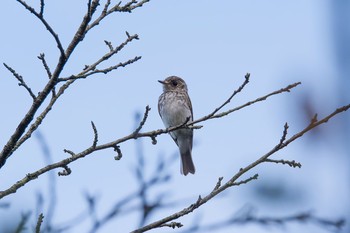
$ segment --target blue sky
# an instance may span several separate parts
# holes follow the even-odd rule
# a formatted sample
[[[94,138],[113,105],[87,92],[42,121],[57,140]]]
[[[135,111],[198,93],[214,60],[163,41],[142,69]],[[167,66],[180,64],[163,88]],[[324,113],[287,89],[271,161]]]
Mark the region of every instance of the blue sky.
[[[243,81],[246,73],[251,72],[251,83],[226,108],[231,108],[298,81],[303,83],[290,93],[274,97],[224,118],[205,122],[203,128],[195,131],[193,155],[197,170],[196,176],[182,177],[179,172],[179,160],[170,166],[174,178],[163,188],[171,192],[168,201],[183,200],[175,209],[167,209],[152,217],[151,221],[186,207],[195,200],[199,194],[204,195],[211,191],[220,175],[226,180],[242,167],[255,160],[268,151],[279,141],[285,121],[289,123],[291,136],[307,124],[302,108],[303,100],[310,100],[313,108],[322,116],[341,106],[349,103],[349,98],[341,100],[337,97],[341,73],[338,66],[334,43],[332,1],[219,1],[166,1],[154,0],[130,14],[125,13],[112,16],[91,32],[73,54],[62,75],[66,76],[78,73],[85,65],[95,61],[108,50],[103,41],[107,40],[116,45],[126,39],[125,31],[139,34],[140,40],[133,42],[103,67],[141,55],[142,59],[134,64],[106,75],[99,75],[77,82],[62,96],[41,126],[40,131],[47,142],[54,161],[59,161],[68,156],[62,152],[65,148],[78,152],[91,145],[93,135],[89,121],[94,121],[99,132],[99,143],[105,143],[129,134],[135,127],[134,116],[136,112],[143,112],[146,104],[152,108],[143,131],[164,128],[157,111],[157,102],[162,90],[157,80],[176,74],[187,81],[196,119],[205,115],[221,104]],[[350,113],[346,113],[336,121],[328,123],[320,137],[308,135],[274,156],[276,158],[295,159],[303,164],[302,169],[293,169],[273,164],[263,164],[247,175],[260,174],[259,180],[244,186],[233,189],[207,205],[197,214],[179,219],[186,227],[200,214],[204,221],[215,221],[231,215],[247,204],[254,206],[260,216],[290,215],[300,211],[312,210],[315,215],[336,219],[347,216],[349,207],[348,164],[349,147],[340,143],[338,129],[342,119],[348,119]],[[115,162],[113,150],[101,151],[69,165],[73,172],[69,177],[57,177],[57,203],[54,222],[58,224],[70,220],[87,207],[82,194],[86,192],[99,196],[98,214],[102,216],[114,201],[134,190],[138,187],[131,171],[136,163],[136,150],[134,140],[120,145],[125,157]],[[37,19],[16,2],[7,0],[2,4],[0,15],[1,28],[0,59],[19,72],[36,93],[44,86],[47,80],[46,73],[36,56],[44,52],[51,70],[57,62],[58,51],[53,40]],[[0,143],[4,144],[30,106],[32,99],[3,66],[0,70],[0,103],[3,110],[0,127]],[[44,165],[43,155],[36,137],[32,137],[14,155],[0,171],[0,190],[4,189],[28,173],[36,170]],[[62,40],[64,47],[69,43],[85,12],[86,1],[66,1],[46,2],[45,15]],[[19,217],[18,211],[35,209],[35,194],[41,190],[47,195],[48,176],[42,176],[3,201],[12,203],[9,210],[0,209],[1,219]],[[152,145],[150,139],[141,140],[143,151],[146,157],[146,174],[151,175],[159,156],[168,157],[177,152],[176,146],[168,134],[157,137],[158,145]],[[137,227],[138,214],[134,214],[106,225],[100,232],[127,232]],[[264,200],[259,188],[274,184],[289,195],[286,200]],[[280,228],[264,228],[254,225],[233,227],[243,232],[281,232]],[[326,232],[312,225],[289,224],[290,232],[313,231]],[[87,232],[90,228],[88,220],[71,232]],[[40,1],[27,1],[37,7]],[[232,232],[232,229],[223,229],[217,232]]]

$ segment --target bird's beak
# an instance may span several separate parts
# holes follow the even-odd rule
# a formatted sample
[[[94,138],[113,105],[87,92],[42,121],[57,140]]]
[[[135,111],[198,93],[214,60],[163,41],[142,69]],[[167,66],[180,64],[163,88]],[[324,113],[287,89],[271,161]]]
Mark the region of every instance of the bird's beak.
[[[166,83],[164,81],[160,80],[158,80],[158,82],[164,85]]]

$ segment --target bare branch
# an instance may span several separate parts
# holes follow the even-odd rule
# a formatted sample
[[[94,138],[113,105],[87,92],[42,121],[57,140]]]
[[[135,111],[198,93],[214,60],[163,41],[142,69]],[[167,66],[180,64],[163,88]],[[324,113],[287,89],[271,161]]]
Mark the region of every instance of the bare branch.
[[[29,212],[24,212],[26,213],[22,213],[21,219],[18,225],[17,226],[16,230],[13,232],[21,232],[25,231],[26,227],[25,226],[29,220],[31,215],[31,213]]]
[[[84,157],[96,151],[109,148],[113,148],[118,154],[114,159],[120,159],[122,154],[119,148],[119,144],[132,139],[144,137],[149,137],[152,139],[152,143],[156,145],[156,136],[168,133],[174,130],[184,127],[188,127],[194,123],[192,122],[184,122],[186,123],[177,126],[166,128],[168,129],[160,129],[148,132],[143,133],[139,133],[136,135],[132,133],[126,136],[111,142],[97,146],[94,148],[90,147],[79,153],[75,154],[72,151],[72,157],[68,158],[56,163],[52,164],[37,171],[32,173],[36,176],[38,176],[52,169],[62,167],[63,165],[67,165],[76,160]],[[0,193],[0,199],[5,196],[13,192],[31,180],[24,177],[22,180],[8,189]],[[282,89],[278,91],[273,92],[263,97],[256,99],[258,100],[247,102],[251,104],[242,105],[240,108],[246,107],[251,105],[261,99],[266,99],[270,96],[290,90],[298,84],[294,84]],[[70,80],[62,86],[57,94],[57,99],[64,91],[74,80]],[[218,114],[211,116],[202,117],[198,120],[194,121],[196,123],[215,118]],[[41,117],[38,117],[36,122],[40,121]],[[36,123],[30,127],[37,127]],[[44,111],[48,111],[51,109],[49,107]],[[51,102],[55,100],[56,99],[52,99]],[[69,153],[66,149],[65,152]],[[340,113],[341,111],[337,113],[336,114]]]
[[[30,109],[17,127],[15,131],[0,153],[0,168],[4,165],[6,161],[19,146],[28,139],[31,135],[39,126],[56,101],[75,80],[76,79],[67,79],[65,84],[61,87],[56,95],[54,94],[47,106],[31,125],[28,131],[25,133],[26,129],[33,119],[35,114],[50,92],[54,92],[55,87],[57,83],[58,78],[70,56],[76,47],[84,37],[87,32],[86,28],[91,19],[92,16],[99,4],[99,0],[93,0],[88,7],[88,11],[85,16],[67,49],[65,54],[61,48],[61,54],[57,65],[49,81],[42,91],[38,95]],[[33,8],[29,6],[22,0],[18,0],[23,6],[39,18],[44,24],[50,32],[54,35],[60,49],[62,46],[57,36],[48,24]],[[140,59],[140,57],[135,57],[135,58],[123,63],[108,68],[104,70],[100,70],[99,72],[105,72],[105,73],[130,64]],[[122,44],[113,51],[116,53],[123,49],[124,44]],[[81,76],[86,72],[90,71],[89,67],[80,74]],[[129,40],[138,39],[137,35],[132,36]],[[108,59],[114,54],[112,54],[104,59]]]
[[[49,67],[48,67],[47,63],[45,59],[45,54],[43,53],[41,53],[38,57],[39,60],[41,60],[45,70],[47,73],[49,79],[51,79],[52,75],[52,74]]]
[[[83,39],[87,33],[88,32],[87,27],[91,20],[93,15],[95,12],[99,4],[99,0],[94,0],[92,1],[93,2],[89,1],[87,9],[87,12],[84,17],[79,27],[74,36],[74,37],[68,46],[65,52],[65,55],[67,59],[68,59],[74,50],[77,46]]]
[[[92,13],[91,2],[93,0],[88,0],[88,5],[87,3],[88,8],[87,9],[87,13],[88,17],[90,17],[91,19],[92,15],[93,11]],[[96,1],[99,2],[99,0]]]
[[[335,228],[335,230],[340,230],[345,224],[345,219],[334,220],[334,221],[315,216],[310,211],[306,212],[302,212],[287,216],[281,217],[263,217],[257,216],[253,213],[251,208],[247,209],[249,210],[244,210],[243,213],[237,213],[231,217],[225,220],[214,223],[208,224],[201,224],[192,229],[188,231],[193,232],[204,232],[202,231],[208,232],[217,231],[223,228],[226,228],[233,225],[252,224],[258,224],[264,226],[282,226],[288,223],[294,222],[297,223],[314,223],[320,225],[321,227],[325,227],[329,228],[330,227]],[[242,212],[242,210],[239,211]]]
[[[35,230],[36,233],[40,233],[41,232],[40,227],[41,229],[41,225],[43,221],[44,216],[43,213],[40,213],[39,217],[38,218]]]
[[[322,119],[318,121],[317,118],[314,117],[309,125],[303,130],[298,133],[294,135],[283,143],[281,146],[281,148],[285,147],[291,143],[292,142],[304,135],[305,133],[322,124],[326,123],[332,118],[339,113],[347,111],[350,107],[350,104],[342,107],[338,108],[332,113]],[[317,115],[318,114],[314,115],[317,116]]]
[[[53,78],[52,77],[52,74],[49,67],[48,67],[47,63],[45,59],[45,54],[43,53],[41,53],[38,57],[39,60],[41,60],[45,70],[47,74],[49,79]],[[56,91],[54,86],[52,89],[52,97],[53,99],[56,95]]]
[[[43,17],[45,4],[44,0],[40,0],[40,10],[39,14],[42,18]]]
[[[107,0],[107,1],[101,14],[102,15],[106,15],[108,9],[111,3],[111,0]]]
[[[110,52],[112,52],[114,49],[111,42],[110,42],[106,40],[104,40],[105,44],[109,47]]]
[[[256,99],[252,101],[247,102],[247,103],[237,107],[224,112],[219,113],[209,117],[210,119],[215,118],[219,118],[225,116],[248,106],[265,100],[270,97],[274,95],[280,94],[286,92],[290,92],[291,90],[292,89],[301,84],[301,82],[297,82],[279,90],[273,92],[269,94],[262,97]],[[194,124],[200,122],[206,119],[209,115],[205,117],[191,123]]]
[[[61,176],[67,176],[71,174],[71,169],[66,165],[61,166],[65,169],[64,170],[60,172],[58,172],[58,175]]]
[[[290,166],[291,167],[296,168],[296,167],[300,168],[302,167],[301,163],[297,162],[294,160],[291,161],[287,160],[282,160],[284,159],[278,160],[270,159],[266,159],[265,162],[270,162],[278,164],[280,163],[281,164],[286,164]]]
[[[16,183],[6,190],[0,192],[0,199],[10,194],[15,192],[20,188],[33,179],[41,175],[50,170],[57,168],[66,166],[76,160],[84,157],[92,153],[92,152],[108,148],[114,148],[118,153],[118,158],[121,153],[119,148],[117,145],[128,140],[134,139],[135,135],[133,133],[129,135],[112,142],[97,146],[94,148],[91,147],[77,154],[71,153],[71,157],[45,167],[27,175],[26,177]],[[253,163],[242,169],[225,184],[201,200],[196,202],[198,206],[203,204],[227,188],[237,184],[236,181],[242,175],[259,164],[266,161],[267,158],[279,150],[283,148],[304,134],[320,124],[325,123],[331,118],[338,114],[347,110],[350,108],[350,104],[339,108],[335,111],[321,120],[312,123],[303,130],[293,136],[282,144],[280,144],[284,136],[282,138],[277,146],[269,152]],[[153,138],[157,135],[164,134],[183,126],[178,126],[166,129],[162,129],[138,134],[136,138],[145,137],[149,137]],[[192,207],[183,210],[182,215],[177,214],[169,216],[157,222],[158,226],[161,224],[167,223],[194,210],[196,208]],[[256,101],[262,99],[265,99],[270,96],[287,91],[299,84],[294,84],[273,93],[257,99],[258,100],[249,102],[250,103],[242,106],[248,106],[259,101]],[[151,229],[149,225],[141,229]],[[196,122],[204,121],[206,119],[202,118]],[[286,124],[283,135],[286,135]],[[187,125],[191,124],[190,121]]]
[[[140,1],[138,4],[137,0],[131,0],[131,1],[127,3],[123,6],[120,6],[120,4],[118,4],[114,7],[111,10],[111,12],[117,11],[120,12],[127,12],[131,13],[131,11],[139,7],[142,7],[143,5],[144,4],[150,1],[151,0],[146,0]]]
[[[9,152],[6,152],[10,154],[11,154],[24,143],[27,139],[31,137],[32,133],[37,129],[42,122],[43,120],[52,108],[57,99],[60,97],[73,81],[72,81],[65,83],[59,90],[57,94],[55,92],[54,94],[46,108],[43,111],[30,126],[27,132],[19,139],[18,140]],[[26,124],[29,124],[32,119],[28,118],[25,118],[26,122]],[[16,133],[21,134],[19,133],[22,133],[17,130],[21,128],[17,128]],[[54,87],[52,87],[50,91],[54,92]],[[34,110],[30,112],[34,115]],[[41,102],[37,104],[40,106]],[[4,156],[6,153],[3,151]],[[23,132],[24,130],[24,125],[23,127]],[[21,122],[21,124],[25,124],[23,123]],[[1,166],[1,162],[0,160],[0,164]],[[41,94],[43,93],[42,91]]]
[[[250,73],[247,73],[245,76],[245,80],[241,86],[236,90],[233,93],[222,105],[217,108],[211,113],[206,117],[210,117],[209,118],[213,116],[226,105],[231,101],[234,96],[243,90],[245,86],[249,83]]]
[[[213,191],[203,198],[200,195],[196,202],[192,204],[188,207],[180,211],[166,217],[162,219],[149,224],[134,231],[131,233],[139,233],[151,230],[152,229],[157,228],[161,225],[169,222],[179,218],[190,213],[228,188],[237,185],[244,184],[258,177],[257,174],[245,180],[240,181],[236,182],[241,176],[249,171],[261,163],[265,162],[270,156],[283,148],[304,134],[320,124],[325,123],[331,118],[338,114],[347,110],[350,108],[350,104],[343,107],[339,108],[332,113],[321,120],[316,122],[311,122],[310,125],[281,144],[284,140],[284,138],[287,133],[287,125],[285,125],[284,131],[281,139],[279,143],[270,151],[264,155],[254,162],[245,167],[240,169],[232,178],[223,185],[213,190]]]
[[[146,108],[143,118],[138,127],[133,133],[135,136],[139,133],[146,121],[148,116],[148,114],[151,109],[148,104],[146,107]]]
[[[223,179],[223,177],[219,177],[218,180],[218,181],[214,188],[212,192],[216,191],[217,189],[221,187],[221,183]]]
[[[280,141],[279,145],[283,145],[283,143],[286,139],[287,133],[288,133],[288,129],[289,127],[287,121],[284,126],[284,130],[281,138]]]
[[[151,135],[153,136],[151,136],[152,144],[155,145],[157,144],[156,136]]]
[[[162,224],[158,227],[169,227],[174,229],[177,228],[181,228],[183,225],[179,222],[169,222],[171,223]]]
[[[79,76],[72,78],[74,79],[78,79],[85,78],[94,74],[101,73],[106,74],[114,70],[117,70],[119,68],[124,67],[133,63],[141,59],[143,57],[139,56],[137,56],[125,62],[120,62],[119,64],[112,66],[109,67],[104,69],[96,69],[84,76]]]
[[[59,78],[58,80],[59,82],[71,80],[82,79],[94,74],[99,73],[103,73],[105,74],[120,67],[124,67],[135,62],[141,58],[142,57],[138,56],[123,63],[120,63],[114,66],[108,67],[109,68],[98,70],[100,69],[96,69],[98,65],[99,65],[110,58],[114,55],[121,51],[126,45],[134,40],[138,40],[139,39],[137,34],[133,34],[135,35],[129,37],[122,43],[120,45],[104,55],[94,63],[85,67],[83,71],[77,75],[71,75],[70,77],[64,78]],[[106,42],[108,46],[108,42],[104,41]]]
[[[108,0],[107,1],[99,17],[92,22],[87,28],[86,30],[88,31],[92,29],[94,27],[98,25],[99,25],[99,23],[109,15],[115,12],[129,12],[129,14],[133,10],[139,7],[141,7],[146,3],[150,1],[151,0],[143,0],[138,3],[137,2],[136,0],[133,0],[127,3],[123,6],[121,6],[121,2],[120,2],[109,9],[109,7],[111,2],[112,1]]]
[[[157,165],[153,167],[152,176],[146,175],[146,169],[144,161],[146,157],[139,149],[136,153],[138,159],[135,168],[135,177],[139,185],[137,185],[135,190],[118,199],[114,204],[110,205],[109,210],[99,218],[94,215],[92,226],[88,232],[92,233],[100,231],[98,230],[109,222],[112,221],[119,216],[124,216],[128,213],[139,210],[141,205],[142,212],[140,222],[142,226],[149,216],[157,210],[178,204],[178,202],[173,203],[163,204],[163,198],[168,196],[168,191],[165,191],[155,194],[153,188],[158,188],[162,185],[168,185],[168,182],[171,176],[171,172],[168,168],[174,161],[175,156],[168,157],[166,160],[164,156],[160,156],[157,160]],[[178,227],[181,225],[174,223],[164,224],[164,227]],[[142,141],[136,141],[135,145],[138,149]],[[94,205],[95,201],[89,201],[89,206]],[[139,124],[138,120],[136,120],[136,124]],[[92,206],[91,208],[96,208],[96,206]],[[152,198],[149,198],[151,194]]]
[[[245,184],[253,180],[259,179],[258,178],[258,174],[255,174],[255,175],[248,178],[244,180],[242,180],[238,182],[233,182],[232,186],[238,186],[242,184]]]
[[[28,6],[25,2],[21,0],[16,0],[21,4],[28,10],[41,20],[41,21],[45,26],[48,31],[52,34],[56,41],[58,47],[61,53],[58,63],[52,77],[42,90],[34,101],[31,107],[28,111],[24,117],[17,126],[15,131],[10,138],[3,148],[0,154],[0,169],[6,162],[6,161],[19,146],[30,137],[32,133],[40,124],[48,112],[50,111],[53,104],[58,98],[52,98],[49,105],[52,105],[46,108],[42,114],[37,118],[36,122],[32,124],[30,130],[22,137],[25,131],[28,126],[32,121],[35,115],[39,108],[45,100],[48,95],[54,88],[57,83],[57,79],[59,75],[62,71],[65,64],[68,58],[64,52],[60,41],[57,34],[53,30],[43,17],[38,14],[32,7]],[[79,44],[77,41],[75,45]]]
[[[94,133],[94,138],[93,142],[92,147],[93,148],[95,149],[98,141],[98,133],[95,125],[92,120],[91,123]]]
[[[148,134],[149,137],[155,137],[161,134],[167,133],[183,127],[188,127],[201,122],[211,119],[219,118],[230,114],[234,112],[249,106],[256,103],[263,101],[272,96],[286,92],[290,92],[291,90],[302,83],[298,82],[287,86],[287,87],[281,89],[270,93],[264,96],[248,102],[247,103],[235,108],[231,109],[230,110],[212,115],[213,112],[205,116],[193,121],[189,122],[185,125],[182,124],[177,126],[170,127],[165,130],[159,130],[153,131],[151,135]],[[245,85],[247,78],[249,79],[249,76],[246,75],[244,83],[235,91],[233,92],[237,93],[239,92],[238,90],[242,89]],[[144,134],[139,134],[140,138],[141,137],[147,136]],[[229,99],[232,97],[235,95],[231,95]],[[216,111],[215,109],[214,112]]]
[[[44,6],[44,2],[45,1],[41,0],[41,8],[40,13],[36,12],[35,9],[28,5],[27,4],[25,1],[21,0],[17,0],[17,2],[18,2],[22,5],[30,12],[36,16],[44,25],[49,32],[53,37],[56,42],[58,48],[61,54],[61,56],[65,56],[65,53],[62,45],[60,40],[58,36],[49,24],[44,18],[43,16]]]
[[[117,152],[117,156],[114,157],[115,160],[120,160],[122,157],[122,153],[119,145],[116,145],[113,147],[115,152]]]
[[[268,225],[275,224],[279,225],[284,224],[290,222],[304,222],[308,221],[311,222],[315,222],[325,226],[331,226],[336,228],[339,229],[344,226],[346,220],[342,219],[336,221],[332,221],[317,217],[310,213],[312,212],[302,212],[290,216],[282,217],[257,217],[253,215],[247,216],[247,218],[243,219],[242,218],[241,224],[244,220],[247,223],[256,223],[264,225]]]
[[[17,149],[20,145],[28,139],[31,135],[39,126],[42,122],[42,121],[46,116],[52,108],[57,99],[61,96],[64,92],[77,78],[68,78],[64,81],[67,81],[64,85],[60,87],[60,88],[56,95],[56,93],[54,93],[54,86],[52,90],[54,94],[52,98],[47,106],[43,111],[36,119],[36,120],[30,127],[26,134],[21,137],[12,149],[11,153]],[[118,68],[120,67],[124,67],[127,65],[131,64],[136,61],[140,59],[142,57],[135,57],[135,58],[123,63],[118,64],[114,67],[110,67],[108,72]],[[0,166],[1,164],[1,153],[0,155]],[[99,72],[95,72],[93,73],[97,73]],[[92,75],[92,72],[91,74],[88,75]],[[81,78],[83,77],[82,75]]]
[[[75,156],[75,153],[73,151],[66,149],[62,150],[66,153],[70,154],[71,156]]]
[[[28,87],[24,80],[22,76],[20,75],[13,69],[9,66],[7,64],[3,63],[3,64],[13,75],[19,82],[18,84],[19,86],[23,86],[28,92],[32,98],[34,102],[36,99],[36,97],[32,91],[31,88]]]

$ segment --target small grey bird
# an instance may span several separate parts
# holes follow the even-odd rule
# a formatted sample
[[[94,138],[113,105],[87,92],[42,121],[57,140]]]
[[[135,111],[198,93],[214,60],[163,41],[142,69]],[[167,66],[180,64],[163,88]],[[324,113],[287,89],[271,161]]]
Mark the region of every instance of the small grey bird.
[[[188,95],[188,91],[187,86],[184,80],[176,76],[171,76],[162,81],[158,80],[163,86],[163,93],[160,95],[158,103],[158,110],[164,124],[167,128],[172,126],[176,126],[185,123],[189,117],[189,121],[193,121],[193,114],[192,105],[190,99]],[[186,175],[189,173],[195,174],[195,168],[193,163],[191,154],[193,142],[193,129],[183,128],[170,132],[171,136],[179,148],[180,153],[181,157],[181,174]]]

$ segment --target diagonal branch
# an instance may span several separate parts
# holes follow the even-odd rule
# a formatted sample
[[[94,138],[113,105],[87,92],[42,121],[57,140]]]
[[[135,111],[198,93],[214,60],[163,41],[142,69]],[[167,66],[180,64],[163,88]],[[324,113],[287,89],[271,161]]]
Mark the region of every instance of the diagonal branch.
[[[264,162],[273,154],[280,150],[300,137],[307,132],[320,125],[327,122],[331,118],[340,113],[346,111],[350,108],[350,104],[337,109],[332,113],[327,116],[321,120],[316,122],[312,121],[308,126],[287,140],[285,140],[287,133],[287,125],[285,125],[285,129],[282,136],[280,141],[274,148],[254,162],[245,167],[240,169],[231,179],[221,186],[221,182],[220,178],[219,181],[212,192],[210,192],[207,196],[203,197],[199,196],[198,200],[186,208],[180,211],[166,217],[162,219],[149,224],[134,231],[131,233],[139,233],[148,231],[152,229],[158,228],[163,225],[190,213],[213,198],[220,193],[229,188],[235,185],[245,184],[246,183],[257,178],[257,174],[247,179],[237,182],[236,182],[241,176],[249,171],[258,165]]]
[[[219,113],[212,116],[209,118],[219,118],[227,115],[253,104],[263,101],[272,96],[275,95],[286,92],[290,92],[291,90],[292,89],[301,84],[301,82],[297,82],[279,90],[273,92],[264,96],[248,102],[242,105],[224,112]],[[191,123],[192,124],[199,123],[197,122],[203,121],[202,118],[196,121]],[[206,117],[208,117],[207,115]]]
[[[126,62],[118,64],[119,65],[108,67],[110,68],[100,70],[96,69],[98,65],[99,65],[121,51],[125,46],[134,40],[138,40],[139,39],[137,34],[133,34],[135,35],[129,36],[128,35],[127,39],[114,49],[109,51],[109,52],[102,56],[102,57],[92,64],[88,66],[81,72],[77,75],[71,75],[70,77],[64,78],[59,78],[58,80],[59,82],[71,80],[82,79],[94,74],[99,73],[107,73],[118,68],[122,66],[123,67],[136,61],[142,58],[140,57],[136,57],[133,59],[131,59]]]
[[[42,63],[49,79],[53,78],[52,77],[52,74],[50,69],[47,63],[45,58],[45,54],[43,53],[41,53],[38,57],[39,61],[40,59]],[[56,91],[54,86],[52,89],[52,97],[55,97],[56,95]]]
[[[37,223],[35,229],[35,233],[39,233],[41,232],[41,228],[40,230],[44,217],[43,213],[40,213],[39,217],[38,215]]]
[[[127,3],[123,6],[121,6],[121,2],[120,2],[109,9],[111,2],[112,1],[108,0],[107,1],[99,17],[92,22],[87,28],[86,30],[88,31],[92,29],[94,27],[100,24],[100,22],[104,19],[109,15],[115,12],[127,12],[131,13],[131,11],[139,7],[141,7],[146,3],[150,1],[151,0],[143,0],[139,2],[138,2],[135,0],[133,0]]]
[[[245,76],[245,80],[241,86],[236,90],[233,93],[222,105],[217,108],[211,113],[206,117],[211,117],[213,116],[226,105],[230,102],[235,95],[242,91],[245,86],[249,83],[250,73],[247,73]]]
[[[93,15],[95,12],[99,4],[99,0],[94,0],[92,1],[93,2],[89,1],[87,9],[87,12],[84,17],[77,31],[74,36],[74,37],[68,46],[65,52],[65,55],[67,58],[68,59],[74,50],[77,46],[83,39],[87,33],[88,32],[87,27],[91,20]]]
[[[132,133],[135,135],[136,135],[140,132],[146,121],[148,117],[148,114],[151,109],[147,104],[143,118],[139,124],[138,128],[136,128],[136,130]]]
[[[39,13],[33,8],[26,3],[25,1],[21,0],[17,0],[17,2],[18,2],[22,5],[29,11],[37,17],[44,25],[49,32],[53,37],[56,42],[56,44],[61,54],[61,56],[63,56],[65,55],[63,47],[60,40],[58,36],[49,24],[44,18],[43,16],[44,8],[44,2],[45,1],[41,0],[41,8]]]
[[[41,53],[38,57],[39,61],[40,59],[42,63],[47,74],[49,79],[51,79],[52,75],[52,74],[48,65],[45,58],[45,54],[43,53]]]
[[[301,82],[299,82],[292,84],[288,85],[288,86],[270,93],[264,96],[258,98],[254,100],[248,102],[242,105],[224,112],[218,113],[217,112],[230,102],[232,98],[244,88],[247,83],[248,85],[250,75],[248,72],[245,77],[245,80],[241,86],[236,90],[234,92],[222,105],[209,114],[194,121],[189,122],[186,126],[189,126],[205,121],[209,119],[220,118],[230,114],[241,109],[249,106],[258,102],[259,102],[263,101],[272,96],[286,92],[290,92],[291,90],[292,89],[301,84]]]
[[[85,73],[84,71],[77,75],[72,75],[68,77],[64,78],[59,78],[60,83],[61,82],[66,81],[71,81],[79,79],[84,79],[92,75],[100,73],[106,74],[114,70],[116,70],[122,67],[124,67],[128,65],[130,65],[139,60],[143,57],[140,56],[137,56],[124,62],[120,62],[119,64],[103,69],[95,69],[92,71],[88,73],[84,74]]]
[[[19,82],[18,84],[19,86],[23,86],[28,92],[32,98],[34,102],[36,99],[36,97],[32,91],[31,88],[28,87],[24,80],[22,76],[20,75],[13,69],[9,66],[7,64],[3,63],[3,64],[13,75]]]

